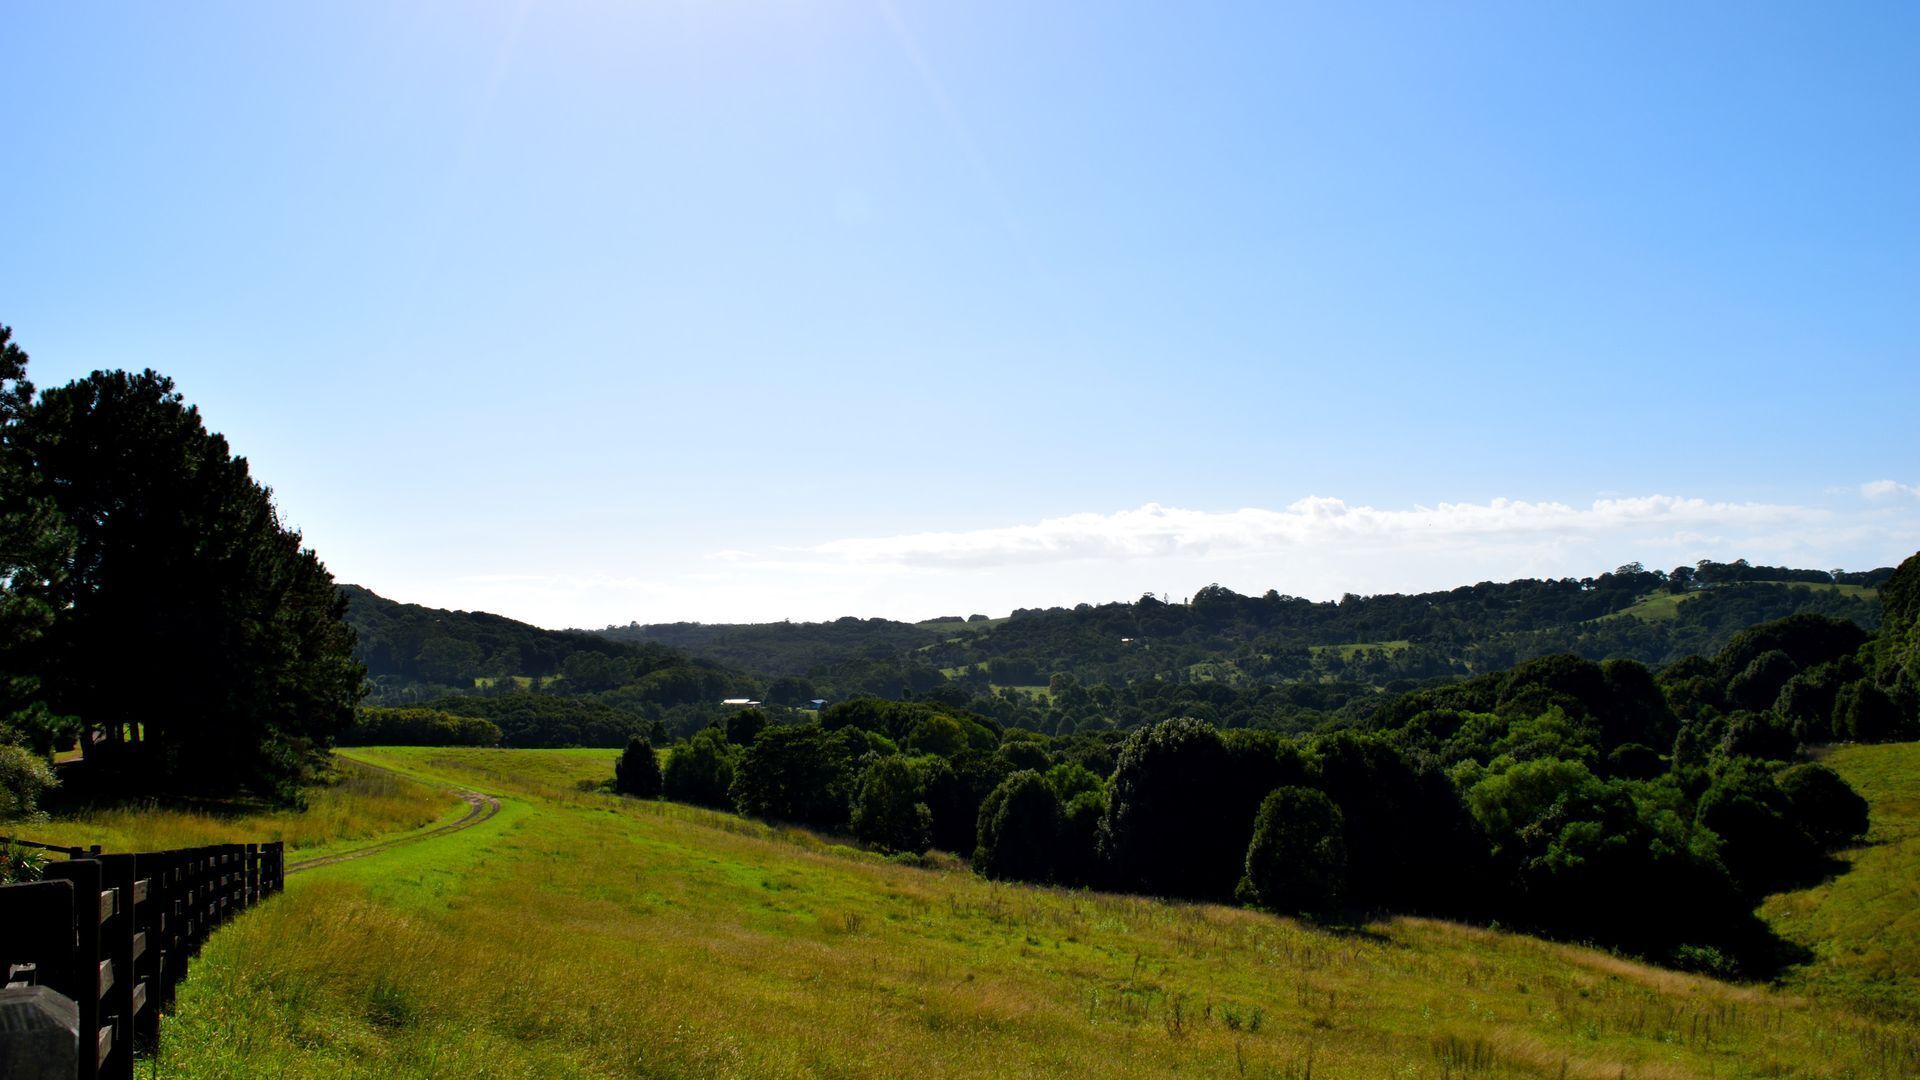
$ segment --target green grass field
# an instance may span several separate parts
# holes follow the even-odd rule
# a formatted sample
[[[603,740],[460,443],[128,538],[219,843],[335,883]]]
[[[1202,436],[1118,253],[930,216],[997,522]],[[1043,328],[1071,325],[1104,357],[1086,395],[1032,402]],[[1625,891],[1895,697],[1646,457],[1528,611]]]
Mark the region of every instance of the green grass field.
[[[806,834],[670,803],[628,801],[581,788],[610,774],[615,752],[411,749],[351,751],[412,776],[499,794],[503,811],[476,827],[293,877],[285,895],[244,915],[214,937],[166,1024],[159,1074],[194,1077],[1036,1076],[1493,1077],[1894,1077],[1920,1069],[1920,1039],[1909,1024],[1805,993],[1736,986],[1638,965],[1598,951],[1417,918],[1336,931],[1232,908],[988,883],[953,865],[911,868]],[[1912,777],[1910,761],[1883,768]]]
[[[1392,640],[1376,642],[1309,646],[1309,652],[1316,654],[1331,652],[1337,653],[1343,661],[1350,660],[1357,654],[1363,651],[1371,651],[1392,654],[1404,651],[1412,646],[1409,640]]]
[[[1849,871],[1812,889],[1770,897],[1760,912],[1782,935],[1813,948],[1817,958],[1792,975],[1789,985],[1803,993],[1845,1001],[1866,1011],[1920,1023],[1920,742],[1894,745],[1842,747],[1824,759],[1871,802],[1872,822],[1866,845],[1846,854]]]

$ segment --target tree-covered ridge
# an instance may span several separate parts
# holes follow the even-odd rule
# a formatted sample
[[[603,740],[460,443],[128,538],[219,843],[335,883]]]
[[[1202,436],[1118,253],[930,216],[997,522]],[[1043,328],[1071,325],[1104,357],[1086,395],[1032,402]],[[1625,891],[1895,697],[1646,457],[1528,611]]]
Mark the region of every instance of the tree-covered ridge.
[[[678,648],[768,678],[786,675],[801,675],[831,667],[853,658],[889,659],[898,652],[916,650],[943,640],[948,633],[890,620],[846,617],[828,622],[814,623],[709,624],[689,622],[609,627],[596,633],[614,641],[653,642]]]
[[[636,734],[666,739],[668,730],[693,731],[723,714],[722,699],[759,694],[760,681],[662,644],[615,642],[595,634],[546,630],[490,613],[445,610],[394,602],[359,586],[345,585],[346,618],[359,634],[358,655],[368,667],[371,705],[421,706],[497,724],[502,745],[517,747],[622,746]]]
[[[356,585],[342,585],[347,619],[359,633],[356,655],[367,667],[375,698],[384,702],[412,701],[434,692],[470,692],[483,683],[506,692],[523,683],[534,688],[548,682],[570,694],[591,694],[622,690],[631,699],[667,705],[715,702],[743,684],[736,674],[709,660],[694,660],[678,649],[648,642],[628,643],[577,631],[550,631],[490,613],[445,610],[395,602]]]
[[[1853,573],[1750,565],[1742,561],[1655,571],[1629,565],[1593,578],[1489,582],[1433,593],[1384,595],[1317,602],[1275,593],[1247,597],[1215,585],[1178,604],[1149,595],[1132,602],[1015,611],[1010,620],[929,625],[847,618],[832,622],[736,625],[672,624],[612,626],[598,633],[616,640],[666,642],[769,680],[768,699],[787,704],[818,696],[925,694],[950,681],[975,696],[1003,686],[1043,686],[1060,673],[1082,684],[1118,687],[1146,680],[1254,685],[1301,681],[1349,681],[1382,688],[1399,680],[1457,677],[1501,669],[1531,657],[1565,652],[1597,660],[1625,656],[1654,666],[1719,649],[1740,629],[1803,611],[1850,619],[1871,630],[1880,618],[1874,589],[1892,569]]]
[[[348,618],[358,631],[357,657],[366,664],[370,679],[472,688],[475,679],[520,676],[548,678],[565,674],[570,660],[578,672],[600,660],[620,661],[641,675],[685,660],[680,651],[655,645],[615,643],[599,636],[575,632],[547,630],[491,613],[445,610],[392,601],[356,584],[338,586],[346,599]]]

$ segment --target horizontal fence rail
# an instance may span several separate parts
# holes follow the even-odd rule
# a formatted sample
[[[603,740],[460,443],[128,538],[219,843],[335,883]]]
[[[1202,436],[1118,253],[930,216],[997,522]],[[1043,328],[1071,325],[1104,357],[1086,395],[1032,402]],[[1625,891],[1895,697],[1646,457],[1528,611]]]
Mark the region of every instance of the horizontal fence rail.
[[[71,999],[77,1007],[80,1034],[75,1076],[79,1080],[133,1080],[135,1049],[150,1049],[158,1039],[160,1014],[170,1009],[189,962],[217,926],[284,887],[284,843],[222,845],[135,854],[101,854],[99,848],[68,848],[0,838],[1,843],[67,853],[68,860],[46,864],[42,881],[0,887],[0,966],[8,986],[45,986]]]

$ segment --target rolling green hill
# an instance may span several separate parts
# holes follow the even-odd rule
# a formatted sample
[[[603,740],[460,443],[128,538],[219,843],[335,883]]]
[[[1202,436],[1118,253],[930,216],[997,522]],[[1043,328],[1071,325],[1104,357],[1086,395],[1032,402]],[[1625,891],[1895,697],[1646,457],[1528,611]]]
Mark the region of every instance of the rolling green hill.
[[[178,1076],[746,1077],[839,1076],[1707,1077],[1769,1076],[1896,1077],[1920,1068],[1920,1040],[1909,1023],[1868,1013],[1810,983],[1788,993],[1648,968],[1602,952],[1453,924],[1404,917],[1352,928],[1324,928],[1244,910],[986,882],[938,857],[927,867],[889,862],[809,834],[673,804],[624,800],[581,788],[610,774],[613,754],[602,751],[411,750],[352,752],[419,778],[499,794],[503,811],[474,828],[298,876],[276,901],[248,912],[210,942],[165,1029],[164,1070]]]
[[[1214,584],[1179,603],[1148,596],[1132,602],[1015,611],[1008,619],[938,620],[915,624],[847,618],[825,623],[627,625],[598,631],[606,639],[669,645],[770,680],[790,680],[787,697],[924,694],[950,684],[956,701],[1006,686],[1044,685],[1053,674],[1069,674],[1083,685],[1120,687],[1145,681],[1224,683],[1247,688],[1297,682],[1350,682],[1371,687],[1495,671],[1532,657],[1565,652],[1597,660],[1624,656],[1654,666],[1716,651],[1745,627],[1803,612],[1847,618],[1870,630],[1880,621],[1877,587],[1892,570],[1849,573],[1752,566],[1739,561],[1658,572],[1629,565],[1591,578],[1482,583],[1433,593],[1348,596],[1334,603],[1278,595],[1241,596]]]

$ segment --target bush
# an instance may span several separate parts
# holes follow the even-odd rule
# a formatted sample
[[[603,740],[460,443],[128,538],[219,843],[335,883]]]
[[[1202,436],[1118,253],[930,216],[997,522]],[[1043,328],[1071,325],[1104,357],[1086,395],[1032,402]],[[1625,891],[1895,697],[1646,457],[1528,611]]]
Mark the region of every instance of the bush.
[[[663,775],[663,792],[667,798],[681,802],[723,809],[733,809],[730,791],[739,750],[730,745],[724,730],[716,727],[703,729],[670,753]]]
[[[1819,845],[1801,828],[1789,800],[1766,767],[1745,758],[1725,762],[1698,803],[1697,821],[1721,838],[1720,859],[1744,894],[1753,898],[1800,883],[1816,861]]]
[[[1798,742],[1788,724],[1780,720],[1770,712],[1739,712],[1729,719],[1722,742],[1723,753],[1730,758],[1740,757],[1783,761],[1790,760],[1798,750]]]
[[[865,752],[869,745],[856,728],[831,733],[816,723],[770,727],[760,734],[738,762],[730,792],[740,813],[767,819],[789,821],[829,830],[844,829],[848,820],[852,772],[850,763],[855,751]]]
[[[1061,807],[1055,794],[1039,773],[1029,770],[1012,774],[989,794],[981,806],[977,829],[979,838],[973,857],[974,871],[993,879],[1044,882],[1053,878],[1057,840],[1061,821]]]
[[[436,709],[366,707],[357,712],[354,725],[340,735],[338,744],[350,746],[395,745],[420,746],[495,746],[501,742],[502,732],[498,726],[485,719],[456,715]]]
[[[615,767],[615,789],[618,793],[643,798],[656,798],[662,793],[663,779],[655,752],[648,740],[640,736],[632,736]]]
[[[1104,877],[1098,858],[1098,836],[1099,824],[1106,811],[1107,799],[1104,790],[1085,790],[1075,795],[1064,803],[1055,858],[1054,877],[1060,884],[1080,886],[1098,887],[1103,884]],[[1059,790],[1049,774],[1049,786]]]
[[[42,880],[46,863],[46,853],[41,850],[9,843],[0,844],[0,886]]]
[[[1630,779],[1654,779],[1667,771],[1667,767],[1658,752],[1647,746],[1636,743],[1628,743],[1615,748],[1608,754],[1606,771],[1609,775]]]
[[[745,708],[731,713],[727,718],[725,726],[725,736],[727,741],[739,746],[750,745],[767,726],[769,721],[766,713],[756,708]]]
[[[1346,856],[1343,815],[1328,797],[1315,789],[1283,786],[1267,796],[1256,814],[1252,839],[1245,857],[1245,876],[1238,891],[1243,900],[1278,912],[1323,913],[1335,909],[1345,888]]]
[[[1744,668],[1729,680],[1726,691],[1728,700],[1735,708],[1757,710],[1770,707],[1788,681],[1799,672],[1793,660],[1783,649],[1772,649],[1758,655]]]
[[[1830,852],[1864,836],[1869,826],[1869,806],[1847,782],[1831,769],[1821,764],[1802,764],[1783,770],[1775,780],[1789,803],[1793,817],[1800,827],[1824,849]]]
[[[1898,705],[1879,687],[1865,679],[1843,686],[1837,696],[1834,708],[1833,725],[1836,736],[1862,743],[1880,742],[1898,738],[1906,726]]]
[[[931,845],[932,814],[927,804],[921,776],[907,758],[896,754],[878,758],[860,773],[850,811],[850,821],[856,838],[885,852],[922,853]]]
[[[1122,746],[1110,786],[1108,807],[1101,824],[1102,859],[1115,872],[1117,886],[1165,896],[1218,899],[1231,896],[1245,853],[1245,829],[1254,809],[1246,806],[1244,816],[1232,814],[1234,792],[1221,781],[1234,770],[1229,751],[1217,731],[1204,721],[1182,717],[1135,731]]]
[[[36,810],[41,797],[59,783],[44,759],[20,746],[0,744],[0,820],[7,820],[32,814]]]

